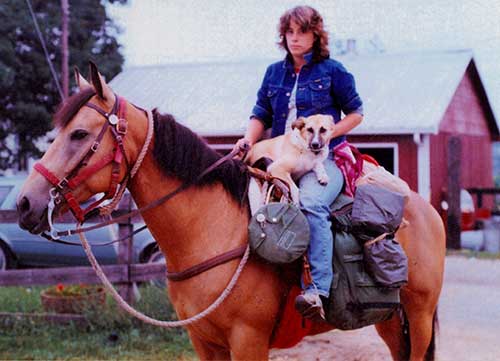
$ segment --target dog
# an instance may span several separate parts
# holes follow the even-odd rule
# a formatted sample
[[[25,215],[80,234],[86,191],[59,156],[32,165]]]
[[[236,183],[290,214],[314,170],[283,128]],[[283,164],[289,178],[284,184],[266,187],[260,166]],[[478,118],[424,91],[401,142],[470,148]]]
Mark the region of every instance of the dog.
[[[312,170],[314,171],[320,184],[325,185],[330,182],[323,163],[328,156],[329,150],[329,142],[333,138],[335,125],[332,116],[319,114],[310,116],[306,118],[302,117],[297,118],[291,125],[292,131],[280,136],[258,142],[251,148],[244,160],[248,164],[252,166],[255,162],[264,157],[269,158],[274,162],[268,166],[267,170],[271,175],[288,183],[292,202],[298,205],[299,201],[299,190],[294,181],[298,179],[306,173]]]

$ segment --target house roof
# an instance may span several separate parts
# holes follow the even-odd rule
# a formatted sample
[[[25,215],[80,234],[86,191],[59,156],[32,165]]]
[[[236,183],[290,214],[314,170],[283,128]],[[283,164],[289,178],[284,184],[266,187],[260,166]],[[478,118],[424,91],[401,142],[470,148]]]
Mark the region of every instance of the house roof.
[[[161,111],[173,114],[177,120],[202,136],[219,135],[242,135],[256,99],[256,94],[267,66],[277,59],[251,60],[213,63],[169,64],[157,66],[130,67],[115,77],[110,84],[115,91],[132,102],[144,108],[158,107]],[[353,130],[353,134],[394,134],[437,133],[440,122],[469,64],[474,62],[471,50],[394,54],[349,55],[336,58],[355,76],[358,91],[364,102],[365,119],[361,125]]]

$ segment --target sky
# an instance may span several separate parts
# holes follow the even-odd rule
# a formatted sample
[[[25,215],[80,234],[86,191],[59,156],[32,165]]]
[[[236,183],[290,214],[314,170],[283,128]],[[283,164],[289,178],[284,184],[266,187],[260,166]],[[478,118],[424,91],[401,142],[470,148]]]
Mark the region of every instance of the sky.
[[[280,15],[289,8],[304,3],[289,0],[130,0],[128,5],[109,5],[110,15],[121,28],[123,32],[118,36],[123,46],[126,61],[125,66],[161,64],[172,62],[185,62],[219,60],[265,58],[281,58],[284,54],[275,46],[278,40],[276,28]],[[360,49],[366,47],[370,39],[376,38],[387,52],[425,51],[469,48],[474,51],[474,56],[496,114],[500,115],[500,0],[312,0],[305,3],[314,7],[322,14],[331,38],[331,45],[337,39],[356,38]]]

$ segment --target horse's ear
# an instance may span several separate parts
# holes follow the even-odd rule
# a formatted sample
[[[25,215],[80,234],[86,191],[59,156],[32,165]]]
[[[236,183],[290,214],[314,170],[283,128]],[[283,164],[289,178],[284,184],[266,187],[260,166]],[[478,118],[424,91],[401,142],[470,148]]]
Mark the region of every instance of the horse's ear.
[[[80,90],[80,91],[85,89],[88,88],[92,87],[90,83],[83,77],[79,71],[79,70],[75,65],[74,69],[74,73],[75,81]]]
[[[91,61],[89,61],[90,71],[90,76],[92,84],[97,94],[101,99],[106,100],[113,100],[113,93],[109,86],[106,83],[104,79],[98,71],[97,66]]]

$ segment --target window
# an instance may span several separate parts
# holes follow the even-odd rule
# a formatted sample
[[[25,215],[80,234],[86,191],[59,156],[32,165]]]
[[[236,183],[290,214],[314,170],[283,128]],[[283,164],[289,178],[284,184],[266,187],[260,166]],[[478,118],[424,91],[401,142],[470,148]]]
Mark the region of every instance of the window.
[[[398,156],[398,143],[357,143],[353,144],[363,153],[371,156],[376,159],[378,163],[391,173],[397,176],[399,175]]]

